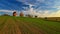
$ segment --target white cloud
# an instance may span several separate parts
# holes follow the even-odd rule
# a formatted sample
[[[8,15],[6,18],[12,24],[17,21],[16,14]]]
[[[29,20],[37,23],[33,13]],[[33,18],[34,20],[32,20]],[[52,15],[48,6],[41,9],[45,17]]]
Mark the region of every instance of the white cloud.
[[[25,14],[29,14],[34,16],[37,15],[39,17],[45,17],[49,15],[49,11],[48,10],[42,11],[35,12],[37,11],[33,8],[31,7],[34,5],[30,5],[30,9],[26,11],[24,11]],[[43,12],[43,13],[42,14],[42,12]]]
[[[36,0],[39,2],[45,2],[45,0]]]
[[[28,0],[17,0],[15,1],[22,2],[25,4],[30,4],[30,3],[26,1],[30,1]]]
[[[4,14],[8,14],[12,16],[12,13],[15,11],[9,10],[0,10],[0,15]],[[3,12],[3,13],[2,14],[2,12]]]
[[[56,7],[59,11],[60,10],[60,6],[55,6],[55,9]]]
[[[41,10],[37,12],[36,13],[36,9],[35,11],[30,5],[30,9],[28,11],[24,11],[25,14],[37,15],[39,17],[60,17],[60,10],[59,10],[55,12],[51,12],[51,14],[49,10],[41,11]]]
[[[0,10],[0,12],[11,12],[11,13],[15,11],[9,10]]]

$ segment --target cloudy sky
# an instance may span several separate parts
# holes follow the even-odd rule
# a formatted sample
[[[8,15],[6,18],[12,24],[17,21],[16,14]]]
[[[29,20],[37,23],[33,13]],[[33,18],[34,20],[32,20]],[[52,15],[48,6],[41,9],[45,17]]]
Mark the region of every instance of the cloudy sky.
[[[6,13],[11,15],[13,11],[17,11],[18,14],[21,10],[22,11],[25,13],[23,14],[29,14],[36,15],[40,17],[60,17],[60,0],[0,0],[0,14],[2,14]]]

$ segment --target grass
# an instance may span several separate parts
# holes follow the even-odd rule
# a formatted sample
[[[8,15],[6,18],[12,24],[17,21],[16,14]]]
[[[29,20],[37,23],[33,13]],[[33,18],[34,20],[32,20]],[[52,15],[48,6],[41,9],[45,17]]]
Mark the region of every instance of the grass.
[[[7,16],[0,16],[0,33],[2,34],[6,33],[7,34],[60,34],[60,22],[53,21],[49,21],[39,18],[33,18],[23,17],[19,17]],[[6,31],[5,29],[6,27]],[[2,30],[3,30],[3,31],[2,32]],[[8,31],[8,32],[7,33],[7,31]]]

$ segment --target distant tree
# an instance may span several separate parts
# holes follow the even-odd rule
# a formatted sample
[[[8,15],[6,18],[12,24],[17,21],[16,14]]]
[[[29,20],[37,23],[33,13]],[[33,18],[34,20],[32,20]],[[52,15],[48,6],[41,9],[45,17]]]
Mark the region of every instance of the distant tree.
[[[18,14],[15,12],[13,12],[13,16],[16,16]]]
[[[47,19],[47,17],[44,18]]]
[[[29,16],[30,18],[34,16],[28,14],[28,18]]]
[[[4,16],[9,16],[11,15],[5,14],[1,15]]]
[[[20,16],[23,17],[24,16],[23,12],[20,12]]]
[[[37,18],[37,16],[34,17]]]

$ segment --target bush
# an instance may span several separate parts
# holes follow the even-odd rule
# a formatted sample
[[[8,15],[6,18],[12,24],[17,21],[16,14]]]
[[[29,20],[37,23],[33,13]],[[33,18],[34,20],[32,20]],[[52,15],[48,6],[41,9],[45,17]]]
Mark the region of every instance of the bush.
[[[47,19],[47,17],[44,18]]]
[[[30,17],[34,17],[33,16],[29,14],[25,16],[32,18]]]
[[[23,12],[21,12],[20,15],[22,18],[24,16]]]
[[[34,17],[37,18],[37,16]]]
[[[5,14],[1,15],[4,16],[9,16],[11,15]]]

